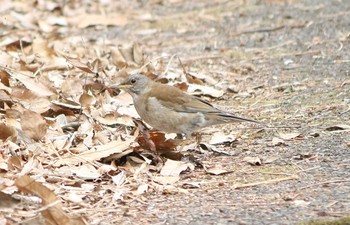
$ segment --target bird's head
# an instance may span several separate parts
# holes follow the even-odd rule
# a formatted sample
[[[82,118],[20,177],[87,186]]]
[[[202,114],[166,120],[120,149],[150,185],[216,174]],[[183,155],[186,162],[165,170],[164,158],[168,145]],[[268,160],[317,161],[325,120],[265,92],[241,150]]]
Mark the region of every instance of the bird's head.
[[[128,92],[133,95],[139,95],[144,93],[148,88],[152,81],[147,77],[139,73],[134,73],[136,74],[131,74],[125,77],[119,84],[115,84],[109,87],[111,88],[115,88],[122,89]]]

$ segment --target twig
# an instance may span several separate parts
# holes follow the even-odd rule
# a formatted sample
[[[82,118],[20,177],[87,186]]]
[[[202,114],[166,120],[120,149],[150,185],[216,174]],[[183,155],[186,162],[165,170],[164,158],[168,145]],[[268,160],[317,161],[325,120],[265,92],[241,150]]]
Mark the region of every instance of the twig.
[[[275,202],[242,202],[223,204],[215,204],[213,205],[217,207],[224,206],[237,206],[235,205],[240,206],[265,206],[276,205],[289,204],[285,201],[279,201]]]
[[[268,32],[276,31],[281,29],[285,28],[285,25],[282,25],[280,26],[268,28],[266,28],[251,30],[247,30],[239,32],[238,32],[235,34],[233,35],[236,36],[243,34],[255,33]]]
[[[66,129],[71,127],[72,128],[76,128],[76,129],[85,122],[70,122],[72,123],[68,123],[61,126],[61,129]]]
[[[235,189],[250,187],[266,184],[275,183],[288,180],[296,179],[300,178],[296,175],[292,175],[292,176],[281,178],[273,179],[259,182],[255,182],[246,184],[239,184],[234,186]]]
[[[321,182],[309,185],[306,186],[299,189],[299,190],[303,190],[311,187],[323,185],[327,184],[336,183],[343,183],[350,182],[350,179],[347,179],[343,180],[337,180],[329,181]]]
[[[188,62],[200,60],[209,59],[221,58],[224,56],[220,55],[202,55],[200,56],[188,58],[183,60],[184,62]]]
[[[171,62],[172,62],[174,57],[178,55],[177,54],[173,54],[169,60],[169,62],[168,62],[165,70],[162,74],[161,77],[168,73],[170,66]]]
[[[38,213],[46,210],[56,205],[61,203],[61,201],[59,200],[57,200],[40,208],[39,209],[34,211],[34,213]]]
[[[0,65],[0,69],[9,73],[10,76],[12,76],[17,73],[18,74],[33,78],[34,78],[36,77],[31,74],[27,74],[22,72],[20,72],[12,68],[5,66]]]
[[[320,168],[320,166],[316,166],[316,167],[309,168],[307,169],[303,169],[296,172],[298,173],[305,172],[316,169]]]

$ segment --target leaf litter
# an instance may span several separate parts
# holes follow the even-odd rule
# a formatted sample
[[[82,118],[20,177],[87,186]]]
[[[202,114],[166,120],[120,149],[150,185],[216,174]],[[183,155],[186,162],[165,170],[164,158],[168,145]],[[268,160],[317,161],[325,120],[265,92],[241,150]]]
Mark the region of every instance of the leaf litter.
[[[160,193],[167,195],[188,194],[187,188],[208,188],[212,183],[200,180],[199,174],[204,172],[206,176],[235,176],[234,190],[298,179],[298,176],[270,177],[262,181],[240,180],[240,170],[216,165],[206,169],[205,164],[211,164],[214,156],[222,155],[229,156],[240,140],[249,141],[260,133],[229,132],[221,130],[213,132],[209,138],[204,137],[200,146],[194,143],[182,145],[181,141],[157,131],[149,130],[148,126],[140,121],[132,105],[131,97],[126,93],[108,89],[123,73],[138,70],[151,77],[212,101],[225,97],[225,88],[234,87],[235,99],[250,99],[259,94],[260,85],[250,89],[245,86],[237,86],[237,80],[249,80],[257,68],[244,62],[229,68],[233,74],[239,75],[231,85],[200,70],[196,64],[208,59],[209,65],[217,56],[187,58],[182,72],[174,67],[173,63],[151,53],[154,44],[145,52],[141,44],[128,40],[99,37],[104,29],[118,29],[139,23],[145,23],[149,20],[156,24],[161,23],[161,18],[129,17],[130,8],[121,14],[111,11],[113,7],[101,8],[93,3],[92,12],[88,13],[74,5],[61,5],[53,1],[36,1],[37,13],[32,13],[30,4],[6,1],[6,7],[0,11],[1,17],[7,18],[0,42],[0,169],[1,173],[0,194],[11,206],[9,210],[15,215],[12,220],[18,223],[24,218],[34,223],[39,220],[54,224],[87,224],[112,209],[123,215],[124,205],[133,202],[144,202],[148,196]],[[264,159],[250,156],[247,150],[240,158],[244,164],[243,168],[264,168],[265,164],[274,164],[278,157],[273,155]],[[272,146],[284,147],[287,142],[304,138],[299,132],[285,132],[272,139]],[[327,126],[326,131],[348,131],[348,124]],[[286,94],[290,86],[304,88],[300,82],[287,87],[275,86]],[[92,28],[94,35],[85,37],[83,32]],[[292,203],[299,206],[309,205],[301,201],[296,200]],[[140,40],[144,40],[145,30],[139,30]],[[146,15],[141,9],[130,14]],[[238,54],[225,49],[220,49],[225,54]],[[21,204],[17,199],[27,199],[26,205]],[[5,223],[10,223],[10,218],[4,216]],[[164,52],[170,46],[164,42]],[[229,67],[223,58],[222,65]],[[211,21],[215,16],[206,15]],[[219,181],[219,186],[224,185],[225,181]],[[153,34],[158,29],[150,29]],[[176,15],[185,18],[189,15]]]

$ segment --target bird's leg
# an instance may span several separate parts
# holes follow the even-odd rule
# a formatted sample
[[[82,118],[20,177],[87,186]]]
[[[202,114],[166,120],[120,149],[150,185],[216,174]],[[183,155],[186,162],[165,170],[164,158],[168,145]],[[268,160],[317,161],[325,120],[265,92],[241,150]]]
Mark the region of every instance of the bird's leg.
[[[177,133],[175,139],[182,140],[183,140],[184,136],[182,133]]]
[[[197,147],[200,143],[202,139],[202,135],[198,132],[196,132],[192,134],[192,137],[194,137],[196,141],[197,145]]]
[[[190,134],[185,134],[186,139],[182,139],[181,143],[179,145],[180,148],[184,148],[186,146],[192,146],[191,149],[197,149],[199,146],[201,141],[201,137],[202,137],[200,133],[188,133]]]

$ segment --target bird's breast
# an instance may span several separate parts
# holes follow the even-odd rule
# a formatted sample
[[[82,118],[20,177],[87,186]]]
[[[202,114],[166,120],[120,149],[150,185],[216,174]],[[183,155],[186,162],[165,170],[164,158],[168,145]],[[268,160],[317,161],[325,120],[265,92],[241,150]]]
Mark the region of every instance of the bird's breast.
[[[172,133],[191,133],[195,130],[201,127],[205,124],[205,116],[201,113],[196,113],[178,112],[171,108],[164,106],[157,98],[153,97],[147,98],[134,98],[134,102],[136,110],[140,116],[143,120],[154,128],[165,132]]]

